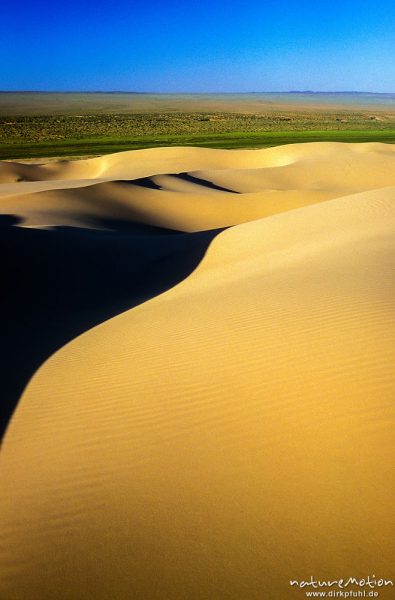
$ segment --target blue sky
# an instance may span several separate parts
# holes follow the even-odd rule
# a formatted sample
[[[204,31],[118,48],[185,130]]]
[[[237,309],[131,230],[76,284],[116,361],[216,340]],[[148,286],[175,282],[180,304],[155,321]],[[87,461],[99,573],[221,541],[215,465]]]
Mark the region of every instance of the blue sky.
[[[395,2],[388,0],[365,1],[361,0],[322,2],[318,0],[234,1],[124,0],[110,1],[71,0],[65,2],[29,1],[3,3],[0,20],[0,90],[110,90],[176,92],[229,92],[306,90],[327,91],[351,90],[385,92],[395,92]]]

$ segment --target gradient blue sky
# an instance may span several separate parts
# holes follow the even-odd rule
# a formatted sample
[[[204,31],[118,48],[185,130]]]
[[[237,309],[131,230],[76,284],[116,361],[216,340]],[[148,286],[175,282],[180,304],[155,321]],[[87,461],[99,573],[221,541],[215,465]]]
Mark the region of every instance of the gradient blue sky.
[[[306,90],[327,91],[351,90],[385,92],[395,92],[395,3],[391,0],[334,0],[330,2],[317,0],[254,0],[245,3],[238,0],[218,1],[140,0],[136,1],[118,0],[111,2],[85,0],[64,2],[30,1],[3,3],[0,19],[0,90],[107,90],[181,92],[229,92]]]

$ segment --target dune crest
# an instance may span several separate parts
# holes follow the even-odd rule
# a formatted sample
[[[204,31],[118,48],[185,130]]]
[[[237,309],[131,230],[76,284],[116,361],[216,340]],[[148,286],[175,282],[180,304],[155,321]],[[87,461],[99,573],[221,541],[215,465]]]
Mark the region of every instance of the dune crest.
[[[379,144],[348,145],[323,143],[250,151],[209,151],[198,149],[140,151],[85,161],[91,172],[108,179],[85,186],[42,190],[2,196],[2,213],[19,216],[21,222],[3,219],[9,238],[31,234],[26,246],[43,243],[42,255],[51,248],[79,298],[87,298],[87,315],[96,310],[97,318],[51,349],[26,386],[5,437],[0,462],[0,566],[0,597],[9,600],[169,599],[290,600],[304,595],[290,586],[290,580],[382,577],[393,580],[393,549],[394,369],[395,148]],[[159,275],[176,269],[194,255],[180,276],[155,287]],[[91,277],[98,293],[87,296],[86,276],[93,269],[108,285]],[[380,588],[380,599],[392,598],[393,588]],[[81,315],[81,305],[76,305],[70,328]],[[39,255],[30,268],[40,270]],[[117,259],[122,267],[113,276]]]

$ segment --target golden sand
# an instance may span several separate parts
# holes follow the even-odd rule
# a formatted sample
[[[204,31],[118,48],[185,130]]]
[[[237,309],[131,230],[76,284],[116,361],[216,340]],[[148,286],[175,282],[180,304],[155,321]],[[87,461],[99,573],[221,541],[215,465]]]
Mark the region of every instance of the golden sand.
[[[0,600],[288,600],[306,597],[305,591],[290,586],[290,580],[382,577],[394,581],[394,477],[393,402],[395,394],[394,349],[395,147],[378,144],[313,143],[253,151],[227,151],[185,148],[144,150],[75,162],[28,167],[30,183],[4,183],[1,212],[19,216],[25,228],[66,227],[99,231],[136,223],[189,232],[228,227],[215,235],[196,268],[174,286],[82,333],[49,357],[29,381],[7,430],[0,459]],[[8,181],[28,165],[3,167],[3,181]],[[394,586],[379,590],[381,599],[394,598]]]

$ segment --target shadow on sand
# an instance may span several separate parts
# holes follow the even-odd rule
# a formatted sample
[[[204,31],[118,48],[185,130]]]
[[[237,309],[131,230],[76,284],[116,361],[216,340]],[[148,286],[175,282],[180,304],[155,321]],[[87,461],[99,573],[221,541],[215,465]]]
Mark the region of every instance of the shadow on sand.
[[[186,172],[181,173],[171,174],[166,176],[168,177],[192,183],[204,189],[208,189],[235,194],[239,194],[239,192],[216,184],[210,181],[190,174]],[[118,180],[124,184],[129,184],[155,190],[162,190],[163,188],[154,181],[152,177],[145,177],[131,180]]]
[[[44,361],[65,344],[88,329],[167,290],[185,278],[197,267],[210,243],[222,229],[195,233],[183,233],[132,223],[103,220],[95,224],[106,230],[58,226],[50,229],[20,228],[20,218],[5,214],[0,218],[1,272],[2,291],[0,302],[1,308],[3,356],[0,363],[0,379],[3,398],[0,413],[0,440],[4,433],[21,395],[31,377]]]

